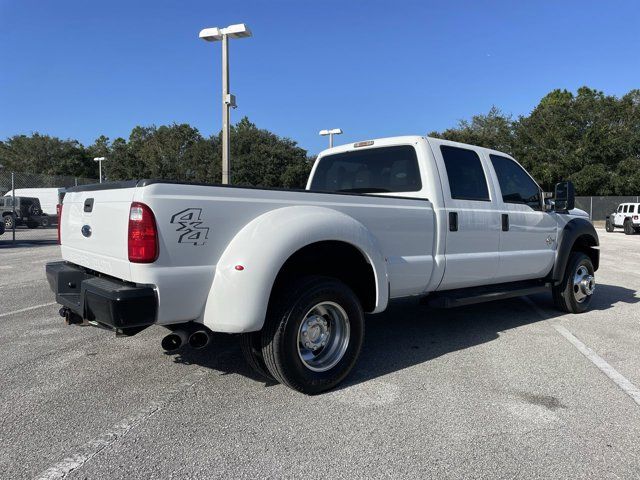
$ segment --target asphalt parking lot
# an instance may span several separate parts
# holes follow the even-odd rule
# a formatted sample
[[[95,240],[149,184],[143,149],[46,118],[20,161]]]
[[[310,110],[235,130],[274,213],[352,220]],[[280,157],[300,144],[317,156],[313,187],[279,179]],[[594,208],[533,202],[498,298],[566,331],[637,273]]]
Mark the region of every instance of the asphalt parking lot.
[[[640,478],[640,363],[640,237],[599,231],[602,245],[601,269],[597,273],[598,286],[591,311],[582,315],[561,315],[553,309],[550,294],[497,302],[452,310],[431,310],[412,301],[398,302],[382,315],[368,317],[364,351],[354,372],[338,390],[310,398],[278,385],[264,384],[244,363],[235,337],[217,336],[209,350],[167,355],[159,347],[166,330],[153,327],[132,338],[120,338],[93,327],[65,327],[44,276],[44,263],[59,258],[58,246],[0,248],[0,383],[0,477],[5,478],[300,478]]]

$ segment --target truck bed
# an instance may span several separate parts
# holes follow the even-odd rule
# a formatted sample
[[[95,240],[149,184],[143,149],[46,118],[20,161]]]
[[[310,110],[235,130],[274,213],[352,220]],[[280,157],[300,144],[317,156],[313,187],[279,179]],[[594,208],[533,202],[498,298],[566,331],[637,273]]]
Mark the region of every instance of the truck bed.
[[[344,214],[362,224],[371,234],[387,261],[391,296],[405,296],[424,292],[430,280],[434,253],[435,217],[432,204],[428,200],[379,194],[336,193],[197,184],[150,180],[141,180],[76,187],[69,190],[64,198],[61,231],[62,257],[67,261],[133,284],[156,286],[159,293],[158,324],[196,319],[201,314],[215,275],[218,260],[237,234],[253,222],[269,222],[267,213],[284,208],[292,209],[289,222],[305,222],[305,208],[314,207]],[[127,252],[127,227],[131,202],[142,202],[152,209],[157,223],[160,249],[158,260],[149,264],[129,263]],[[253,248],[260,249],[270,238],[252,238]],[[84,225],[90,225],[91,234],[88,238],[81,233]],[[327,238],[334,238],[339,232],[327,231]],[[288,229],[294,225],[285,223],[277,229]],[[184,291],[189,292],[189,303],[184,302]]]

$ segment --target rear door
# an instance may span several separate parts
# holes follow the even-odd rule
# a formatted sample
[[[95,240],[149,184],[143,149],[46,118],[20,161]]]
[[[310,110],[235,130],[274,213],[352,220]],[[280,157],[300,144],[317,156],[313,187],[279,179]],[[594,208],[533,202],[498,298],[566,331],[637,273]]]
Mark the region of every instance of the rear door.
[[[501,219],[500,244],[500,259],[497,280],[503,282],[540,278],[545,276],[553,267],[557,245],[557,222],[555,213],[543,211],[541,205],[542,190],[528,173],[514,160],[506,155],[489,153],[488,157],[498,183],[496,187],[500,194],[498,199]]]
[[[493,186],[486,180],[490,178],[487,165],[478,152],[471,147],[451,142],[429,139],[439,171],[444,198],[445,216],[448,224],[440,228],[446,228],[445,267],[444,276],[438,290],[443,290],[468,287],[493,283],[498,270],[500,229],[499,218]]]
[[[63,202],[61,225],[61,247],[63,259],[84,267],[125,280],[130,280],[130,270],[128,258],[128,228],[129,212],[135,188],[112,188],[103,190],[72,190],[66,193]]]

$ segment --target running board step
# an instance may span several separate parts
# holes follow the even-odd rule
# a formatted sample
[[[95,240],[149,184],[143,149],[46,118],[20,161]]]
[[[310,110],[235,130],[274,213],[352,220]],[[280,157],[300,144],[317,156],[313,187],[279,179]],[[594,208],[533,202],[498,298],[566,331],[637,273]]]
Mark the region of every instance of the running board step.
[[[422,303],[434,308],[451,308],[499,300],[548,292],[550,288],[551,284],[541,284],[536,282],[535,284],[518,282],[514,284],[502,284],[483,287],[462,289],[439,292],[430,295],[422,299]]]

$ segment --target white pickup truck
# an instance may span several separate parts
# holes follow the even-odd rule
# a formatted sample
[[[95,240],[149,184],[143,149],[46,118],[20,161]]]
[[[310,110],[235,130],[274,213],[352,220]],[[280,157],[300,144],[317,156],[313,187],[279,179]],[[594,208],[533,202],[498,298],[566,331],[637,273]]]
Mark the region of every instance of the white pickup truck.
[[[393,298],[417,296],[434,306],[449,307],[552,290],[556,305],[563,311],[578,313],[588,308],[595,286],[594,273],[599,267],[599,239],[585,212],[575,209],[571,182],[558,183],[554,205],[532,178],[511,156],[493,150],[420,136],[404,136],[349,144],[322,151],[314,165],[305,191],[296,191],[141,180],[70,188],[64,197],[59,231],[63,261],[47,264],[46,273],[67,322],[106,327],[129,336],[151,325],[162,325],[173,331],[161,342],[166,350],[207,345],[211,331],[240,334],[243,354],[255,370],[299,391],[313,395],[331,388],[345,378],[357,360],[364,339],[364,313],[381,313]]]

